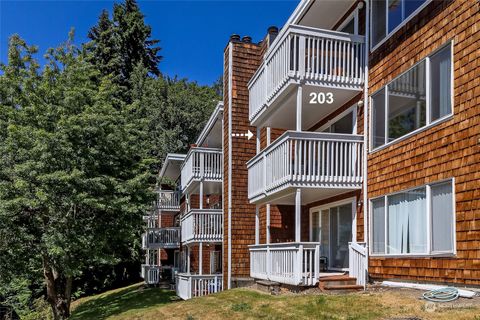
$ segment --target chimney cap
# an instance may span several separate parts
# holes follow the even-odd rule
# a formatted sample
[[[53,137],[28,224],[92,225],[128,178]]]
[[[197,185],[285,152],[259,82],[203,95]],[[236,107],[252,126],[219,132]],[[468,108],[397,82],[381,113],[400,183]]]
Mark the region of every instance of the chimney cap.
[[[270,26],[267,30],[268,34],[278,34],[278,27],[274,26]]]
[[[242,39],[243,42],[247,43],[251,43],[252,39],[250,36],[244,36]]]
[[[230,41],[240,41],[240,35],[236,34],[232,34],[230,37]]]

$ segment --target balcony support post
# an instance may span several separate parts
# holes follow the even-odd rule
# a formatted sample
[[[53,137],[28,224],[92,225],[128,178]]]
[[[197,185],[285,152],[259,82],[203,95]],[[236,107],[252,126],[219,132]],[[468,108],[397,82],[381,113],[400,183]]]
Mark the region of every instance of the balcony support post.
[[[256,129],[256,154],[259,154],[261,150],[261,129],[262,128],[258,127]]]
[[[199,184],[199,209],[203,209],[204,192],[202,191],[204,191],[203,188],[204,190],[203,180],[201,180]]]
[[[187,256],[187,274],[190,274],[190,263],[191,265],[190,256],[190,248],[187,244],[186,248]]]
[[[259,205],[256,205],[256,209],[255,214],[256,212],[255,219],[255,245],[258,245],[259,243],[259,224],[260,226],[259,216],[260,212],[259,211]]]
[[[302,86],[303,85],[299,84],[297,89],[296,110],[296,131],[302,131],[302,97],[303,95],[302,90],[303,92]]]
[[[266,204],[266,242],[264,243],[269,244],[270,244],[270,204]]]
[[[199,274],[202,275],[203,273],[203,244],[201,241],[199,244]]]
[[[301,190],[299,187],[297,190],[296,188],[295,201],[295,241],[297,242],[301,242]]]

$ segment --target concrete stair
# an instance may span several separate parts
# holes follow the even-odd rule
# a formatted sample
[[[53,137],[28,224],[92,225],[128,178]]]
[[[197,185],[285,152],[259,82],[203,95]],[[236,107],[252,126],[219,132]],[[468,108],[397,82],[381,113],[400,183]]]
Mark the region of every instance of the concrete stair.
[[[343,275],[324,276],[319,278],[319,289],[324,292],[339,291],[345,292],[346,291],[356,291],[363,290],[363,286],[356,284],[356,278],[351,277],[347,274]]]

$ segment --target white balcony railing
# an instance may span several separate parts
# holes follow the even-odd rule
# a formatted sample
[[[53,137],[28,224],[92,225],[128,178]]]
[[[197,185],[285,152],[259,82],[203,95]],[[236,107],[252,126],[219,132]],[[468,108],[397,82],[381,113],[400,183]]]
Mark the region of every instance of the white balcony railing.
[[[364,81],[364,37],[340,32],[296,25],[290,25],[279,37],[265,55],[263,62],[248,84],[249,92],[249,117],[251,122],[263,109],[265,105],[269,105],[276,96],[289,81],[297,83],[303,80],[306,84],[359,89]]]
[[[273,143],[247,163],[248,171],[248,196],[251,201],[272,194],[290,186],[295,187],[353,188],[360,188],[362,181],[362,166],[363,136],[356,135],[308,132],[287,131]]]
[[[222,181],[223,165],[223,158],[221,149],[195,147],[190,149],[182,166],[181,173],[181,186],[184,191],[193,180],[216,181]]]
[[[142,239],[142,248],[145,249],[175,248],[177,248],[180,246],[180,227],[168,227],[166,228],[151,228],[147,229],[147,232],[143,234]]]
[[[144,265],[146,264],[142,265],[141,276],[145,281],[145,283],[150,285],[159,283],[160,269],[160,267],[155,265]]]
[[[318,243],[293,243],[282,243],[255,245],[249,246],[250,254],[250,274],[253,278],[279,282],[280,283],[292,285],[301,285],[312,286],[317,284],[319,276],[320,246]]]
[[[178,274],[176,278],[176,294],[181,298],[185,300],[210,294],[222,291],[223,285],[222,278],[223,280],[222,274],[214,275],[200,275]]]
[[[356,278],[356,284],[366,287],[367,282],[367,262],[368,264],[367,255],[366,242],[349,242],[349,276]]]
[[[180,200],[181,196],[180,192],[168,190],[169,191],[161,190],[158,193],[158,198],[157,205],[158,209],[165,210],[173,210],[178,211],[180,208]]]
[[[223,238],[223,213],[222,209],[192,209],[184,215],[181,219],[182,243],[199,242],[221,242]]]

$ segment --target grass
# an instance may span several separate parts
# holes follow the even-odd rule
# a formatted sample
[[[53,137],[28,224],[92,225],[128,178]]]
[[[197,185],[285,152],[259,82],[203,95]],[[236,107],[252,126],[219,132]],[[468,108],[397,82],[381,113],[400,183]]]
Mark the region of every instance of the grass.
[[[140,284],[81,299],[73,303],[72,320],[107,319],[143,319],[147,320],[160,319],[187,319],[191,320],[206,319],[336,319],[352,320],[400,318],[413,318],[445,320],[449,319],[462,320],[472,319],[479,320],[480,309],[470,306],[467,299],[463,308],[445,308],[432,312],[425,309],[425,302],[418,300],[418,296],[420,292],[407,294],[399,290],[395,291],[333,295],[287,295],[273,296],[247,289],[236,289],[222,292],[218,294],[186,301],[179,301],[172,292],[154,288],[144,288]]]

